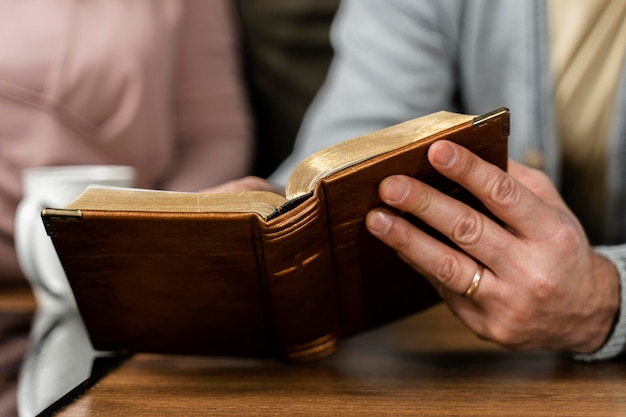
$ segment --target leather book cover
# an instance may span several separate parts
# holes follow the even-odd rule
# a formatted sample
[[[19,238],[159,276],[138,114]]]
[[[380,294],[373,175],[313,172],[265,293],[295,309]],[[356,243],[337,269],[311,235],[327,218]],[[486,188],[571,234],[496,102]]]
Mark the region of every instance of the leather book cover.
[[[434,133],[423,139],[341,169],[318,181],[310,193],[288,202],[273,215],[266,217],[251,213],[102,210],[43,210],[42,217],[63,265],[94,347],[99,350],[233,356],[276,357],[294,361],[305,361],[323,357],[333,352],[341,339],[373,328],[427,308],[440,300],[428,282],[401,261],[395,253],[367,232],[364,221],[367,210],[382,205],[377,193],[379,181],[391,174],[406,174],[423,180],[467,203],[479,207],[470,194],[434,171],[425,158],[428,147],[435,140],[445,138],[464,145],[483,158],[506,170],[509,113],[505,108]],[[387,135],[395,133],[391,127],[385,130]]]
[[[364,216],[371,208],[383,205],[378,195],[378,185],[382,179],[393,174],[404,174],[424,181],[470,205],[484,209],[472,195],[434,170],[427,160],[426,153],[430,144],[442,138],[456,142],[468,148],[484,159],[504,169],[507,167],[508,113],[483,123],[469,122],[451,129],[437,133],[424,140],[373,158],[352,169],[343,170],[321,181],[318,193],[324,194],[329,218],[330,237],[334,251],[334,267],[339,299],[342,336],[349,336],[395,320],[428,307],[440,300],[430,284],[400,259],[395,252],[369,233],[364,226]],[[406,216],[411,222],[417,223],[413,216]],[[422,229],[429,229],[425,224],[419,224]]]

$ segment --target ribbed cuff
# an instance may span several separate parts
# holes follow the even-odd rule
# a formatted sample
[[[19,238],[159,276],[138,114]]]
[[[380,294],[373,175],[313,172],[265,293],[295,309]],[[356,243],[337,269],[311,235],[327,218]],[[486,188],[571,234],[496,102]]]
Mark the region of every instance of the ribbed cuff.
[[[610,335],[604,345],[594,352],[582,354],[574,354],[573,357],[576,360],[590,362],[610,359],[617,356],[624,351],[626,344],[626,304],[626,246],[612,246],[610,247],[595,247],[596,252],[610,261],[616,266],[619,275],[620,287],[620,308],[616,322]]]

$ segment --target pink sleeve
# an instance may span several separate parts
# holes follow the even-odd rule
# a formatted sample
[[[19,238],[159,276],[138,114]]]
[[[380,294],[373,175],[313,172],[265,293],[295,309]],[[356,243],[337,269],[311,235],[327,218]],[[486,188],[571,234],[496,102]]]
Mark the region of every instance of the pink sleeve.
[[[188,0],[181,24],[177,62],[174,68],[174,95],[176,150],[175,161],[164,178],[163,188],[194,191],[248,174],[250,170],[253,150],[251,119],[245,93],[234,10],[230,0]]]

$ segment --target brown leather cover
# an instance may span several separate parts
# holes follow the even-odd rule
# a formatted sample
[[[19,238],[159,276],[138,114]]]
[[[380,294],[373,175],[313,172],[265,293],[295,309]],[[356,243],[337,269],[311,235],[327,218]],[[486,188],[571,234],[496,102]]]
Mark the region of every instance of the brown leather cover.
[[[332,353],[341,338],[356,334],[424,309],[438,302],[439,298],[428,283],[399,259],[395,253],[367,232],[363,220],[368,210],[382,204],[377,193],[378,184],[387,175],[400,173],[419,178],[473,205],[477,204],[468,193],[436,172],[427,162],[426,150],[433,141],[445,138],[464,145],[483,158],[504,169],[507,161],[508,111],[479,123],[470,122],[338,172],[320,181],[311,196],[288,211],[268,221],[255,214],[114,212],[82,210],[81,221],[68,221],[58,217],[44,215],[44,220],[66,272],[94,347],[101,350],[263,357],[279,357],[297,361],[316,359]]]
[[[438,297],[430,284],[424,279],[420,279],[408,265],[401,261],[395,252],[370,234],[364,227],[364,216],[371,208],[383,205],[378,195],[378,185],[383,178],[393,174],[403,174],[418,178],[475,207],[485,210],[472,195],[434,170],[427,160],[426,152],[430,144],[437,140],[444,138],[465,146],[484,159],[504,169],[507,165],[508,113],[497,119],[481,125],[466,124],[434,135],[422,141],[371,159],[359,165],[358,169],[341,171],[321,181],[318,191],[326,201],[332,245],[335,275],[338,289],[342,335],[349,336],[392,321],[430,306],[438,301]],[[415,221],[411,216],[406,216],[409,220],[423,228],[428,227]]]

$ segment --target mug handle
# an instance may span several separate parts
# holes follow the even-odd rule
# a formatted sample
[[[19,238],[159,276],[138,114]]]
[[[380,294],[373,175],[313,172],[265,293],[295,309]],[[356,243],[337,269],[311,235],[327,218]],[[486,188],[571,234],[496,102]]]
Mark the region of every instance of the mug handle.
[[[42,202],[33,198],[25,197],[18,205],[16,212],[14,234],[15,246],[19,264],[23,272],[32,284],[40,287],[49,294],[56,295],[57,292],[42,278],[38,256],[48,249],[42,245],[47,243],[37,235],[45,234],[44,226],[40,216],[41,211],[45,208]]]

